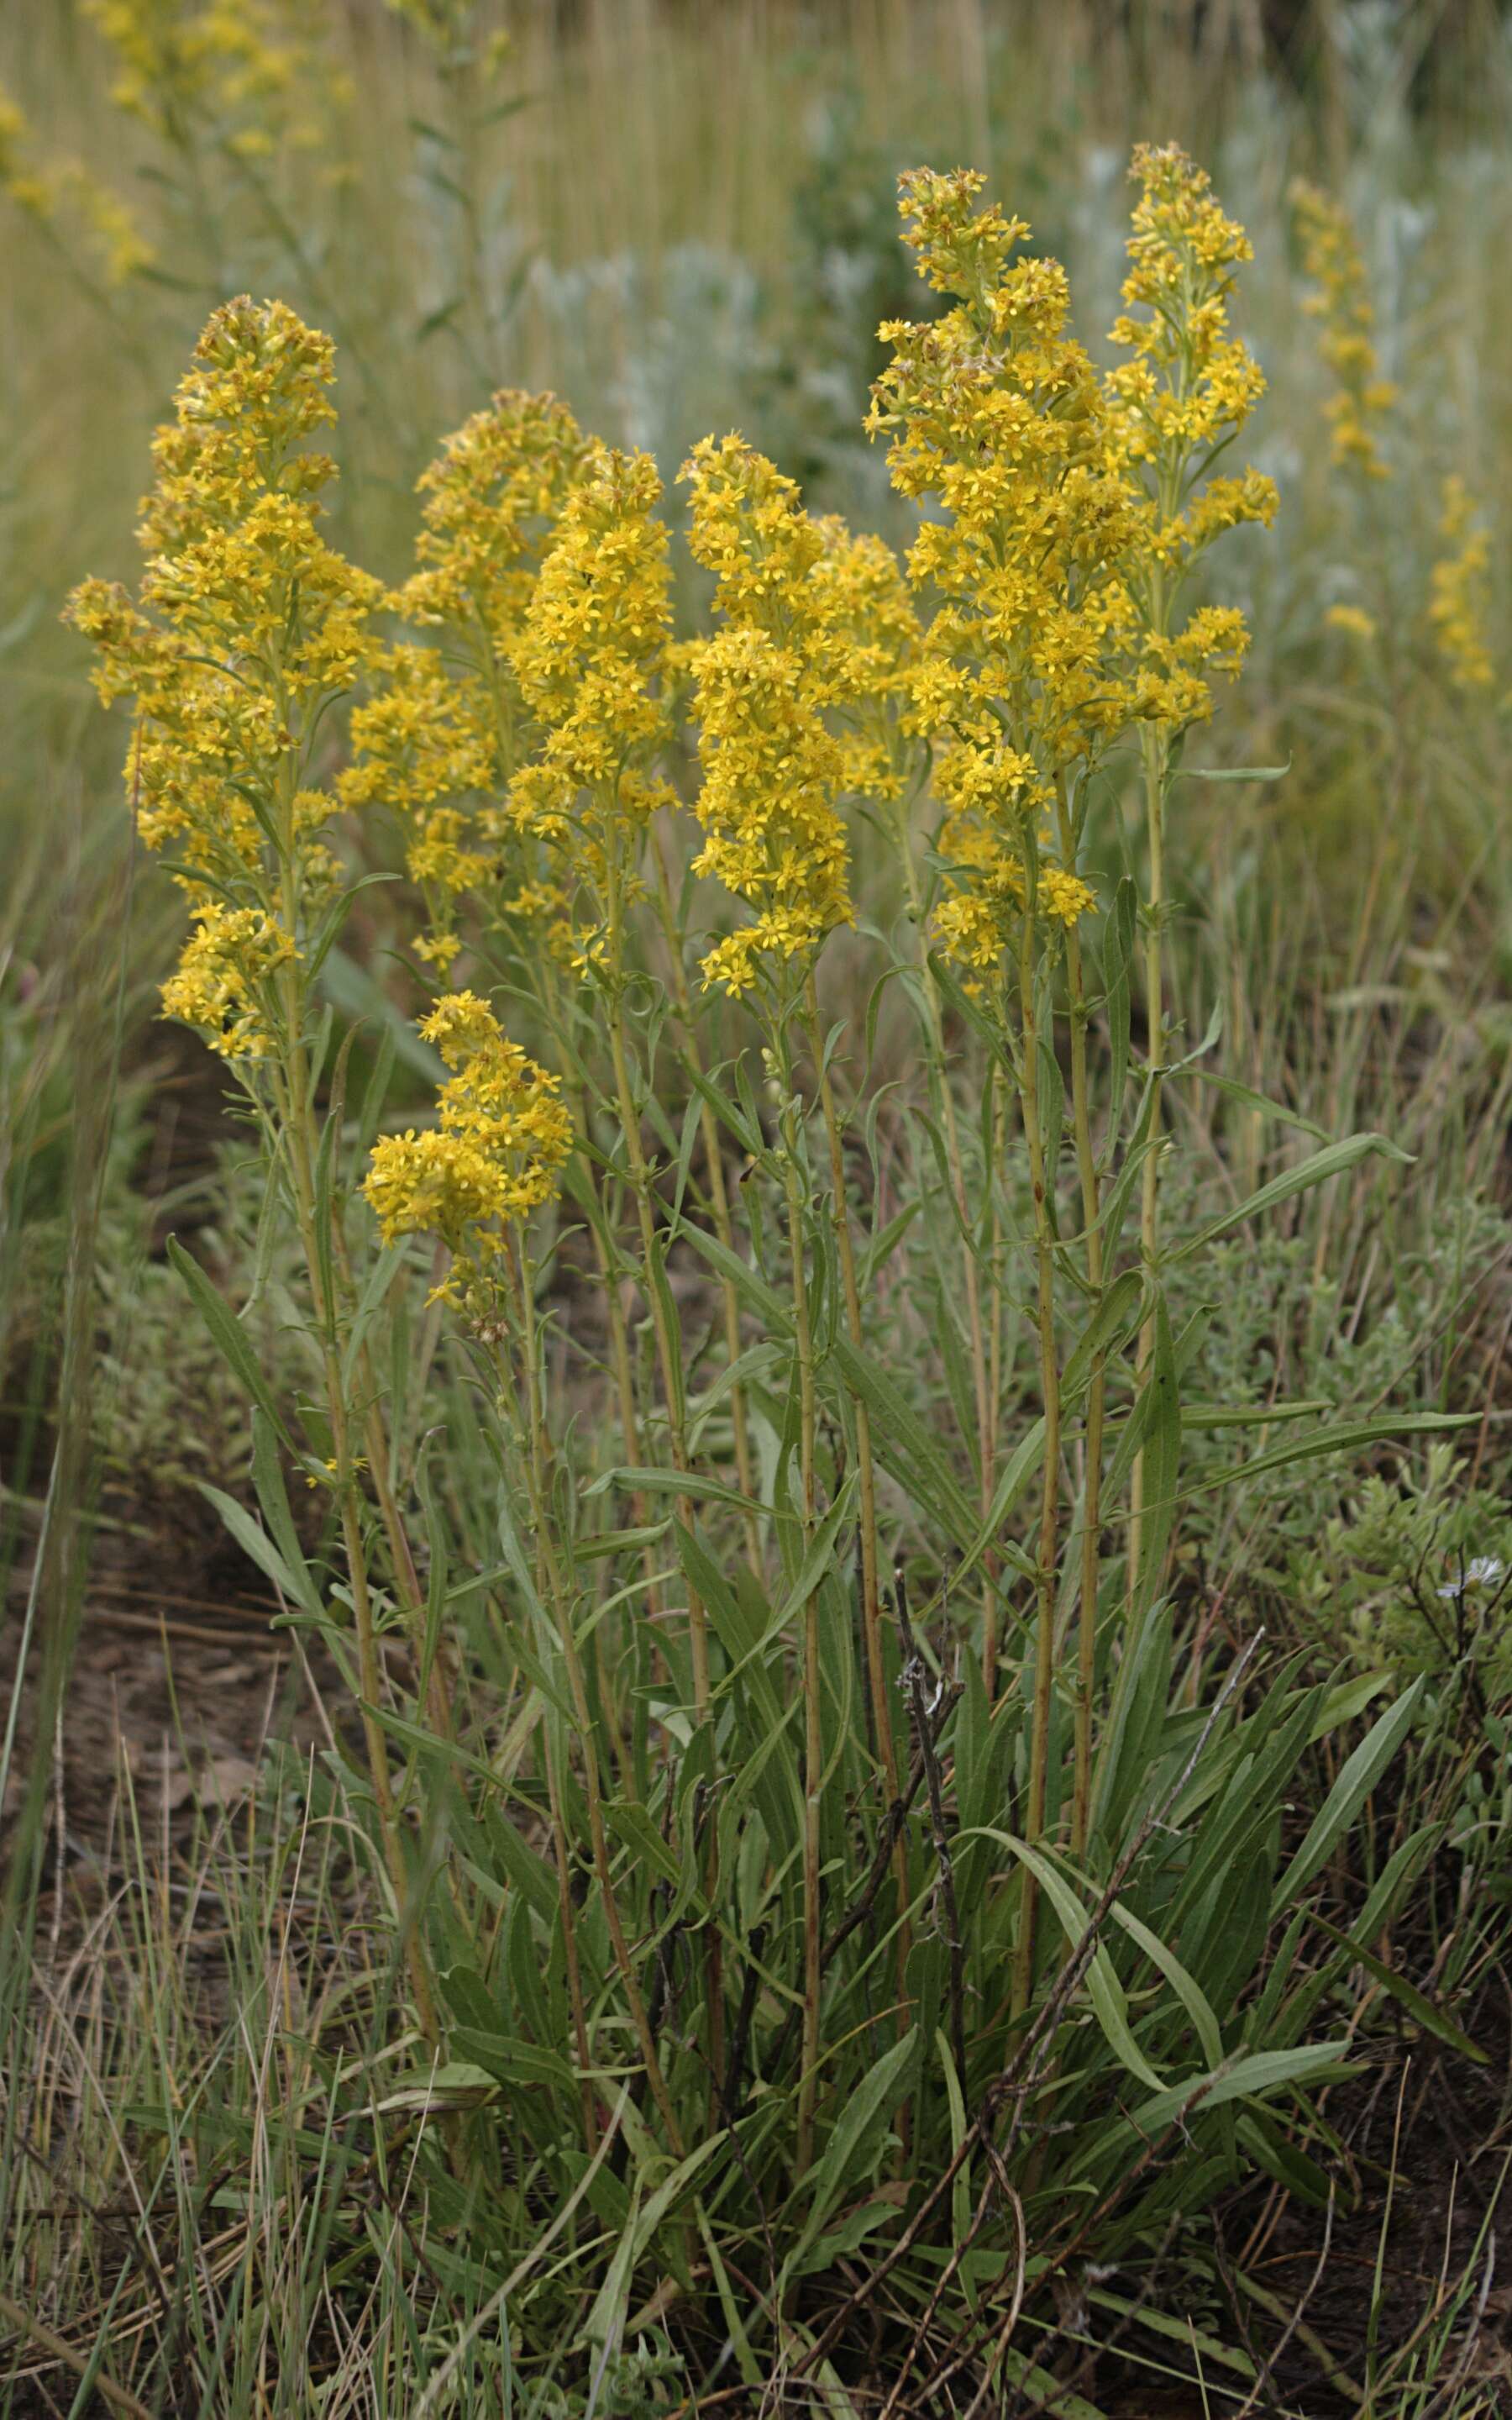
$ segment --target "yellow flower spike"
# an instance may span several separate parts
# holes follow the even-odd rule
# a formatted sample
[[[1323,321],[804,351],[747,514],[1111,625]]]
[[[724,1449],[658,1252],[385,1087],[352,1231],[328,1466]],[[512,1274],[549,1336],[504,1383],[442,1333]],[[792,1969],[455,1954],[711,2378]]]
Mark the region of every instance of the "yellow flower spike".
[[[1136,540],[1123,566],[1130,598],[1131,700],[1134,718],[1180,732],[1211,714],[1213,701],[1203,673],[1234,674],[1247,641],[1242,617],[1232,611],[1204,610],[1180,632],[1172,628],[1172,602],[1183,575],[1216,538],[1244,522],[1271,523],[1278,504],[1273,481],[1253,470],[1209,478],[1193,489],[1192,466],[1238,436],[1265,391],[1264,378],[1243,342],[1228,331],[1228,304],[1238,269],[1254,256],[1244,230],[1223,212],[1205,173],[1175,146],[1137,147],[1130,172],[1141,189],[1133,215],[1123,297],[1126,309],[1110,334],[1132,356],[1106,376],[1109,458],[1145,501]]]
[[[1486,635],[1489,613],[1489,536],[1485,528],[1475,522],[1473,503],[1464,480],[1455,473],[1444,481],[1440,533],[1450,551],[1433,566],[1430,575],[1428,617],[1434,639],[1452,686],[1464,692],[1482,690],[1493,685],[1494,668]]]
[[[1320,323],[1319,351],[1337,384],[1325,408],[1331,425],[1333,459],[1375,479],[1390,475],[1378,431],[1396,400],[1396,387],[1381,378],[1374,338],[1375,315],[1368,297],[1365,266],[1353,225],[1344,205],[1317,186],[1300,178],[1290,188],[1290,202],[1302,249],[1304,269],[1314,288],[1304,305]]]
[[[692,489],[690,549],[698,562],[717,575],[715,608],[723,627],[689,650],[702,783],[694,807],[706,837],[694,870],[714,876],[745,903],[753,920],[713,947],[702,962],[704,984],[742,994],[766,970],[810,957],[831,929],[853,922],[847,836],[835,802],[857,769],[857,759],[825,716],[861,694],[865,657],[853,626],[862,558],[847,555],[838,523],[819,523],[803,511],[796,487],[738,437],[698,445],[681,475]]]
[[[554,1197],[572,1142],[571,1119],[558,1096],[558,1081],[506,1038],[487,1003],[468,990],[442,997],[419,1030],[439,1050],[451,1074],[439,1090],[437,1127],[381,1139],[374,1147],[363,1189],[387,1244],[409,1233],[433,1233],[446,1244],[457,1264],[446,1296],[460,1308],[480,1312],[493,1301],[488,1268],[503,1250],[505,1230]]]
[[[502,390],[449,438],[417,484],[424,502],[416,550],[419,567],[390,602],[422,630],[441,632],[441,645],[404,643],[386,651],[351,725],[356,761],[341,783],[345,804],[387,806],[407,825],[407,869],[425,894],[430,928],[411,944],[419,956],[446,967],[458,954],[457,909],[469,893],[501,883],[518,898],[537,888],[538,862],[522,863],[518,826],[493,802],[513,780],[538,736],[514,667],[543,558],[555,544],[559,517],[591,453],[569,411],[550,396]]]
[[[578,915],[569,954],[579,970],[599,960],[611,884],[623,901],[634,890],[637,842],[652,815],[674,796],[652,768],[671,729],[662,678],[671,618],[668,533],[658,515],[661,483],[649,456],[596,446],[561,511],[556,538],[535,582],[511,660],[523,705],[543,737],[534,758],[514,777],[506,807],[517,829],[544,843],[553,876],[546,888]]]
[[[153,550],[135,602],[118,586],[88,580],[71,596],[66,616],[96,646],[96,686],[103,702],[130,696],[135,711],[124,778],[145,844],[173,849],[199,915],[163,1005],[200,1029],[225,1057],[256,1061],[271,1047],[266,1008],[271,974],[300,954],[303,935],[340,884],[342,869],[323,838],[336,801],[304,778],[326,706],[367,670],[377,652],[369,626],[382,589],[325,544],[316,494],[333,466],[302,442],[330,420],[331,345],[283,305],[239,299],[213,314],[177,394],[176,419],[156,439],[157,483],[144,508],[144,542]]]
[[[888,325],[895,358],[875,386],[869,428],[888,438],[893,485],[941,508],[924,523],[908,555],[909,582],[933,600],[933,615],[905,671],[910,696],[902,725],[935,742],[935,787],[948,812],[939,845],[947,874],[935,927],[949,954],[982,972],[1012,945],[1024,915],[1026,831],[1034,828],[1036,855],[1045,855],[1039,826],[1069,768],[1093,760],[1127,726],[1133,705],[1123,660],[1132,613],[1122,570],[1146,517],[1128,479],[1106,397],[1086,349],[1070,334],[1068,282],[1058,262],[1013,256],[1029,229],[994,209],[979,210],[980,176],[920,171],[901,180],[907,236],[927,283],[956,301],[939,318]]]
[[[552,396],[502,390],[449,438],[418,484],[424,500],[416,553],[420,567],[401,592],[401,609],[421,625],[450,626],[481,636],[495,658],[506,659],[518,636],[541,559],[566,498],[591,452],[568,408]]]

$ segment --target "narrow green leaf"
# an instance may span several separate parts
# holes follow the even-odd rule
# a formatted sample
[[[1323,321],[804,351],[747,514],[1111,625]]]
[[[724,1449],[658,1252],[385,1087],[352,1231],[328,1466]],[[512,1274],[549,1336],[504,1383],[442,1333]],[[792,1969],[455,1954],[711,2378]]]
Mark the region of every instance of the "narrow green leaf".
[[[1297,1166],[1271,1180],[1238,1206],[1206,1224],[1169,1253],[1172,1260],[1188,1259],[1252,1218],[1258,1218],[1283,1202],[1352,1168],[1366,1156],[1379,1156],[1408,1166],[1412,1157],[1381,1134],[1366,1131],[1330,1144]]]
[[[765,1509],[732,1487],[700,1474],[658,1466],[619,1466],[601,1473],[581,1491],[585,1502],[613,1489],[631,1494],[656,1495],[719,1503],[741,1512]]]
[[[1154,1348],[1144,1395],[1149,1401],[1144,1441],[1144,1498],[1139,1526],[1139,1565],[1134,1588],[1134,1619],[1140,1622],[1157,1595],[1175,1518],[1180,1456],[1181,1420],[1178,1378],[1170,1327],[1164,1294],[1156,1291]]]
[[[1231,768],[1184,767],[1171,777],[1173,782],[1183,779],[1211,783],[1273,783],[1281,780],[1290,771],[1292,759],[1288,758],[1285,764],[1277,766]]]
[[[1062,1373],[1061,1388],[1063,1403],[1072,1403],[1088,1385],[1094,1360],[1126,1341],[1139,1326],[1145,1289],[1140,1272],[1132,1269],[1122,1272],[1106,1290],[1095,1312],[1074,1345]]]
[[[712,2133],[680,2163],[642,2204],[640,2200],[641,2183],[637,2178],[630,2222],[612,2257],[603,2285],[585,2323],[583,2335],[588,2343],[606,2345],[616,2344],[626,2313],[628,2287],[635,2268],[663,2221],[687,2193],[695,2178],[713,2157],[727,2149],[723,2129]]]
[[[289,1454],[297,1455],[299,1450],[289,1435],[264,1378],[246,1332],[196,1261],[172,1234],[166,1245],[168,1258],[188,1289],[212,1338],[231,1370],[264,1414]]]
[[[1358,1964],[1412,2016],[1417,2024],[1477,2064],[1489,2064],[1489,2054],[1475,2043],[1425,1994],[1350,1935],[1339,1930],[1315,1912],[1313,1921],[1329,1939],[1348,1950],[1350,1961]]]
[[[1420,1676],[1397,1702],[1383,1714],[1344,1764],[1325,1802],[1315,1818],[1298,1852],[1277,1885],[1272,1900],[1272,1920],[1276,1918],[1321,1868],[1338,1839],[1348,1828],[1408,1732],[1426,1685],[1426,1676]]]
[[[1307,1134],[1322,1145],[1330,1140],[1326,1130],[1303,1115],[1274,1101],[1235,1079],[1201,1065],[1195,1059],[1169,1073],[1191,1074],[1259,1114]]]
[[[1113,1901],[1109,1915],[1126,1931],[1166,1979],[1191,2017],[1210,2069],[1221,2066],[1225,2055],[1220,2027],[1211,2004],[1196,1978],[1161,1939],[1120,1901]]]
[[[1447,1433],[1474,1423],[1476,1414],[1402,1413],[1364,1421],[1346,1422],[1272,1448],[1249,1462],[1202,1480],[1192,1492],[1196,1494],[1245,1483],[1274,1469],[1336,1453],[1353,1453],[1367,1446],[1409,1436]]]
[[[782,2282],[799,2272],[803,2256],[816,2241],[834,2205],[850,2181],[859,2157],[868,2157],[874,2163],[881,2159],[887,2136],[874,2121],[897,2104],[895,2086],[915,2055],[917,2028],[913,2027],[864,2073],[849,2095],[835,2128],[811,2176],[810,2211],[798,2241],[783,2266]]]
[[[608,1802],[603,1809],[609,1824],[640,1863],[674,1885],[681,1876],[680,1863],[651,1820],[644,1807],[633,1801]]]
[[[1116,1137],[1120,1125],[1129,1059],[1131,1017],[1131,976],[1135,940],[1137,896],[1135,882],[1127,875],[1120,879],[1107,921],[1103,949],[1103,976],[1109,1033],[1111,1121],[1112,1136]]]
[[[1126,1996],[1105,1950],[1099,1947],[1094,1952],[1087,1973],[1087,1988],[1099,2024],[1115,2055],[1140,2082],[1159,2091],[1162,2080],[1139,2049],[1129,2025]],[[1048,1857],[1015,1836],[991,1826],[981,1826],[979,1833],[1006,1848],[1033,1874],[1050,1904],[1072,1950],[1078,1948],[1088,1928],[1089,1919],[1075,1894]],[[963,1845],[969,1836],[964,1831],[955,1837]]]
[[[292,1517],[278,1452],[275,1431],[259,1405],[253,1406],[253,1477],[258,1501],[273,1541],[295,1581],[297,1599],[313,1617],[319,1618],[324,1610],[320,1590],[305,1559]]]
[[[1148,2137],[1181,2117],[1196,2093],[1202,2092],[1191,2114],[1195,2117],[1239,2099],[1260,2098],[1298,2083],[1348,2072],[1348,2041],[1309,2044],[1293,2049],[1261,2052],[1239,2058],[1229,2068],[1165,2089],[1131,2113],[1131,2129],[1134,2138]]]
[[[324,1610],[317,1598],[313,1609],[307,1603],[306,1587],[256,1520],[235,1499],[205,1481],[197,1481],[196,1487],[217,1512],[230,1535],[277,1589],[285,1600],[318,1614]]]

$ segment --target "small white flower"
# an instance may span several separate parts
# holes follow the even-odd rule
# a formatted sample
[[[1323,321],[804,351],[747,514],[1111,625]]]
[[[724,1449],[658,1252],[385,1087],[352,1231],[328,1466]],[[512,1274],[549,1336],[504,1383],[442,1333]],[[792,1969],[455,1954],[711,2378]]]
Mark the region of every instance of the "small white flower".
[[[1500,1559],[1491,1556],[1473,1559],[1467,1567],[1462,1578],[1439,1588],[1437,1593],[1440,1598],[1451,1600],[1458,1598],[1468,1587],[1493,1586],[1502,1579],[1505,1567]]]

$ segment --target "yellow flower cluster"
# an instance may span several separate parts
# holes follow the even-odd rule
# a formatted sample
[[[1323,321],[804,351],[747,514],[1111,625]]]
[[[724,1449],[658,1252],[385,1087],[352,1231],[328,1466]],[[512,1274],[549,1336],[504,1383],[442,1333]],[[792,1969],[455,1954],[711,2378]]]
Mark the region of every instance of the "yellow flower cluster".
[[[1302,248],[1304,271],[1315,287],[1304,307],[1321,323],[1319,350],[1337,385],[1324,407],[1332,428],[1333,456],[1336,464],[1353,466],[1369,479],[1389,476],[1389,468],[1381,448],[1378,428],[1396,400],[1396,385],[1381,378],[1374,336],[1375,315],[1368,297],[1365,266],[1351,220],[1340,202],[1309,181],[1299,178],[1291,187],[1290,200]]]
[[[280,1012],[271,978],[294,956],[294,943],[286,930],[259,909],[226,909],[211,899],[200,908],[176,972],[162,988],[163,1014],[198,1030],[214,1051],[229,1060],[265,1058],[273,1050]]]
[[[418,484],[424,501],[416,549],[419,567],[392,602],[411,623],[440,635],[437,648],[403,642],[386,651],[368,698],[353,714],[355,762],[340,785],[345,804],[390,806],[408,826],[408,870],[425,893],[430,929],[413,943],[418,954],[447,966],[457,953],[456,914],[462,897],[504,876],[524,883],[526,874],[497,815],[481,819],[485,800],[508,787],[534,738],[514,666],[542,558],[590,451],[569,411],[553,397],[502,389],[447,441]],[[562,895],[532,880],[508,903],[526,923],[561,915]]]
[[[698,444],[681,474],[692,490],[690,551],[716,578],[716,634],[688,649],[703,781],[694,807],[706,837],[694,871],[715,876],[748,906],[752,919],[716,944],[702,962],[704,982],[737,995],[775,970],[810,958],[829,930],[852,922],[846,832],[836,801],[847,780],[847,752],[825,716],[856,695],[858,658],[842,621],[832,618],[842,595],[838,582],[815,577],[827,553],[825,531],[802,510],[795,486],[737,436]]]
[[[1053,923],[1072,922],[1092,901],[1072,868],[1052,865],[1043,821],[1069,769],[1094,758],[1127,723],[1131,706],[1119,663],[1131,613],[1120,566],[1137,534],[1140,503],[1111,454],[1104,394],[1087,352],[1067,332],[1069,299],[1064,271],[1053,260],[1011,257],[1028,229],[992,208],[979,211],[980,175],[919,171],[902,179],[899,205],[925,282],[957,300],[940,318],[885,325],[895,357],[875,386],[868,429],[890,434],[889,473],[903,495],[933,500],[942,515],[925,521],[909,553],[909,579],[936,601],[913,674],[912,725],[942,746],[935,785],[948,813],[940,843],[948,888],[936,923],[948,950],[974,968],[986,968],[1011,943],[1026,903]]]
[[[590,450],[568,408],[553,396],[502,389],[444,442],[437,460],[422,475],[418,488],[425,499],[416,553],[420,568],[402,591],[403,608],[413,620],[472,636],[505,660],[522,621],[545,544]]]
[[[324,709],[369,667],[377,651],[368,626],[383,592],[324,542],[315,491],[332,471],[328,458],[302,450],[303,439],[330,419],[331,347],[281,304],[237,300],[213,314],[177,394],[176,421],[156,439],[157,483],[144,505],[143,541],[151,551],[136,603],[120,587],[89,580],[70,598],[67,616],[98,648],[96,683],[103,702],[129,695],[136,707],[125,779],[144,841],[175,850],[175,870],[200,914],[169,996],[171,1011],[201,1026],[218,1050],[243,1039],[257,1057],[267,1037],[238,1003],[263,994],[271,970],[298,956],[312,919],[327,907],[340,872],[322,836],[333,800],[311,781]],[[239,954],[245,956],[243,987],[233,981]]]
[[[1158,731],[1161,746],[1212,713],[1211,675],[1236,675],[1248,644],[1244,618],[1234,609],[1203,608],[1179,628],[1175,605],[1189,570],[1221,535],[1246,522],[1271,523],[1278,503],[1273,480],[1254,470],[1203,478],[1203,473],[1242,428],[1264,391],[1264,379],[1244,343],[1229,333],[1228,308],[1239,268],[1253,256],[1244,230],[1223,212],[1206,174],[1178,146],[1136,147],[1130,173],[1140,187],[1127,248],[1130,266],[1121,293],[1126,309],[1109,334],[1132,356],[1106,375],[1110,454],[1141,501],[1138,533],[1121,566],[1133,610],[1128,700],[1133,719]]]
[[[0,88],[0,192],[38,222],[61,235],[75,227],[110,287],[120,287],[153,262],[154,253],[127,207],[77,160],[67,155],[44,160],[36,155],[27,120],[13,100]]]
[[[309,33],[319,16],[293,0],[86,0],[86,10],[117,56],[118,71],[111,94],[117,106],[140,118],[165,140],[181,143],[195,121],[208,116],[215,133],[238,157],[251,163],[271,154],[285,142],[312,150],[327,138],[320,104],[343,96]]]
[[[991,975],[1021,932],[1027,884],[1023,857],[998,838],[988,821],[958,814],[948,820],[940,844],[950,887],[935,916],[936,928],[949,954],[979,979]],[[1037,865],[1035,879],[1037,914],[1045,926],[1071,928],[1096,907],[1095,893],[1082,878],[1058,863]]]
[[[1141,188],[1128,244],[1129,270],[1121,294],[1126,307],[1110,338],[1133,356],[1107,374],[1115,453],[1144,494],[1148,514],[1128,570],[1151,663],[1137,712],[1181,728],[1211,709],[1197,675],[1205,660],[1216,671],[1236,672],[1243,651],[1233,617],[1192,627],[1182,659],[1172,661],[1170,604],[1180,577],[1220,535],[1245,522],[1271,523],[1278,503],[1273,481],[1255,471],[1201,480],[1202,468],[1242,430],[1264,392],[1264,377],[1242,341],[1228,333],[1228,306],[1239,268],[1254,256],[1244,230],[1222,211],[1206,174],[1177,146],[1136,147],[1130,172]],[[1214,644],[1204,654],[1204,631]]]
[[[847,689],[851,696],[837,724],[844,756],[843,789],[849,796],[893,802],[903,798],[917,750],[913,706],[921,631],[901,563],[890,546],[878,535],[853,533],[841,517],[825,515],[815,520],[825,549],[809,576],[823,624],[842,640],[848,651]]]
[[[674,800],[670,785],[648,768],[671,729],[660,689],[671,619],[668,534],[656,512],[663,489],[651,457],[602,447],[593,454],[563,507],[553,543],[534,583],[512,663],[523,703],[543,737],[537,754],[516,775],[508,795],[508,810],[519,826],[549,845],[563,885],[593,928],[601,928],[611,912],[610,888],[622,904],[634,878],[634,841],[656,809]],[[579,928],[579,951],[596,955],[596,947]]]
[[[1428,615],[1434,638],[1453,686],[1464,691],[1484,690],[1494,682],[1493,663],[1486,639],[1489,604],[1489,539],[1486,529],[1475,521],[1473,503],[1464,481],[1456,473],[1444,481],[1440,535],[1451,551],[1433,566],[1430,576]]]
[[[1377,625],[1373,616],[1365,609],[1351,603],[1340,602],[1329,607],[1324,615],[1324,626],[1366,644],[1373,642],[1377,633]]]
[[[437,1127],[381,1139],[374,1147],[363,1190],[387,1244],[409,1233],[433,1233],[448,1246],[455,1265],[439,1293],[456,1307],[478,1313],[492,1306],[492,1271],[506,1249],[507,1230],[554,1196],[573,1140],[569,1117],[558,1095],[558,1082],[506,1037],[487,1003],[467,990],[444,996],[419,1029],[435,1046],[452,1074],[439,1090]]]
[[[1222,211],[1206,175],[1177,145],[1135,148],[1130,174],[1141,187],[1127,248],[1130,264],[1121,294],[1127,310],[1116,322],[1109,339],[1133,356],[1109,375],[1108,388],[1121,412],[1120,442],[1129,459],[1158,465],[1212,448],[1242,427],[1264,391],[1264,379],[1244,343],[1227,333],[1227,305],[1239,267],[1254,256],[1244,230]]]

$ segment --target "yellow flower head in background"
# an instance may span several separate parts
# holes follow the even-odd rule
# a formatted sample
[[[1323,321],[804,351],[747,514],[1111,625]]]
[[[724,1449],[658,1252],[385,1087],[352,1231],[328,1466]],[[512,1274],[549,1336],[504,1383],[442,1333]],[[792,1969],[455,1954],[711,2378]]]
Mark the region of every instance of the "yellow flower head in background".
[[[1381,377],[1374,338],[1375,314],[1368,296],[1365,266],[1353,225],[1342,203],[1304,178],[1298,178],[1290,189],[1291,207],[1302,246],[1304,268],[1314,287],[1304,307],[1320,322],[1319,352],[1337,382],[1324,408],[1331,426],[1333,459],[1374,479],[1390,475],[1377,432],[1396,400],[1396,385]]]
[[[1373,642],[1377,634],[1377,625],[1373,616],[1363,608],[1351,603],[1340,602],[1329,607],[1324,615],[1324,626],[1354,639],[1365,645]]]
[[[829,931],[852,921],[846,831],[836,803],[849,772],[846,747],[825,718],[856,696],[859,656],[842,615],[836,580],[820,572],[837,539],[802,510],[796,487],[737,436],[702,442],[681,473],[692,490],[690,548],[696,561],[716,575],[715,611],[720,627],[688,650],[702,783],[694,808],[706,837],[694,871],[714,876],[746,904],[751,918],[704,955],[704,982],[741,994],[765,971],[810,958]]]
[[[1463,479],[1455,473],[1444,481],[1440,534],[1449,550],[1433,566],[1430,576],[1428,616],[1434,638],[1453,687],[1467,693],[1483,690],[1493,685],[1494,668],[1486,635],[1489,620],[1489,536],[1485,527],[1475,521],[1473,502]]]
[[[505,1037],[489,1005],[469,990],[444,996],[419,1028],[453,1073],[439,1090],[437,1126],[382,1139],[375,1145],[363,1188],[386,1244],[410,1233],[430,1233],[444,1241],[457,1263],[454,1276],[440,1291],[462,1309],[481,1311],[491,1297],[492,1270],[506,1249],[508,1229],[555,1196],[573,1139],[568,1114],[559,1098],[557,1080]]]
[[[180,141],[192,127],[251,164],[275,153],[286,143],[309,150],[330,140],[325,105],[339,93],[340,80],[332,76],[319,46],[320,13],[295,0],[86,0],[86,11],[115,53],[118,67],[111,96],[117,107],[139,118],[165,140]]]
[[[156,255],[129,208],[73,155],[39,155],[26,117],[8,94],[0,87],[0,190],[20,209],[65,240],[76,234],[91,265],[102,274],[107,287],[117,289],[152,264]]]

